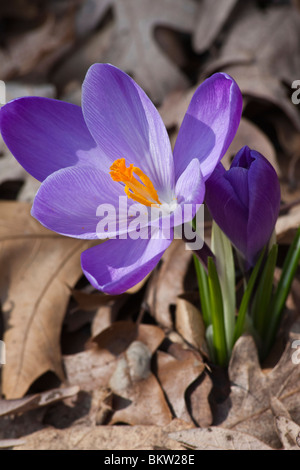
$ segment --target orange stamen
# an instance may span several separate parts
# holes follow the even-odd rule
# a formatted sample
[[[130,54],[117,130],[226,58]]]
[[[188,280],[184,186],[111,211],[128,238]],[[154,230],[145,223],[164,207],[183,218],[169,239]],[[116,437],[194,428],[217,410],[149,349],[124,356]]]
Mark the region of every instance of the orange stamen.
[[[133,199],[138,202],[147,206],[160,205],[161,203],[159,200],[157,193],[149,177],[143,173],[141,169],[131,164],[127,168],[125,162],[125,158],[121,158],[114,161],[114,162],[110,168],[110,174],[112,179],[117,182],[121,182],[125,184],[125,192],[128,197]],[[139,182],[134,175],[139,177],[140,181]]]

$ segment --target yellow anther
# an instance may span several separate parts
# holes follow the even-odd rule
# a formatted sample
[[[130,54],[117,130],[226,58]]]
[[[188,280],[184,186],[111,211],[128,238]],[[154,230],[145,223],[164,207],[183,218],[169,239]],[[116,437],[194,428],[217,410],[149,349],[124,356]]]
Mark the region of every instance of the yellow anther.
[[[117,182],[121,182],[125,184],[125,188],[124,189],[127,196],[138,202],[147,206],[157,205],[161,204],[156,191],[150,178],[146,175],[143,172],[140,168],[136,167],[131,163],[127,168],[125,162],[125,158],[121,158],[114,161],[114,162],[110,168],[110,174],[112,179]],[[135,177],[135,175],[139,177],[140,181]]]

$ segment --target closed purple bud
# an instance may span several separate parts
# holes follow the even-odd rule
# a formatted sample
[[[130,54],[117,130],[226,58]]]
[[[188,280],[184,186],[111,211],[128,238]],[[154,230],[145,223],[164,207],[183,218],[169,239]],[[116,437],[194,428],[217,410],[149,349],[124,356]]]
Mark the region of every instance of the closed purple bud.
[[[280,203],[280,184],[276,173],[269,161],[258,152],[245,146],[236,155],[228,172],[220,162],[211,176],[206,183],[206,192],[205,201],[214,220],[244,257],[250,265],[254,265],[262,248],[267,244],[273,232],[279,211]]]

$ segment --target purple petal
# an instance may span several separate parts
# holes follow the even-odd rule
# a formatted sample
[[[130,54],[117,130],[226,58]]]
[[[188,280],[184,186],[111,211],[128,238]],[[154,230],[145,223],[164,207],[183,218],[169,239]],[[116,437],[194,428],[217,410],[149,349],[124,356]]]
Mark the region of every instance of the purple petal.
[[[180,176],[176,183],[175,192],[177,199],[179,204],[184,203],[195,203],[200,204],[203,202],[205,191],[205,185],[202,173],[200,164],[198,159],[193,159],[189,164],[185,170]]]
[[[180,176],[176,183],[175,192],[179,206],[178,211],[174,211],[174,225],[179,225],[188,222],[193,219],[200,206],[203,202],[205,193],[205,185],[199,161],[194,158],[189,164],[185,171]]]
[[[43,182],[35,198],[31,214],[46,227],[60,234],[72,237],[90,239],[114,237],[117,233],[126,233],[128,224],[127,217],[127,204],[132,204],[124,194],[122,186],[114,183],[111,177],[96,167],[72,167],[60,170],[52,174]],[[105,215],[108,231],[100,230],[99,223]],[[118,210],[121,195],[126,205],[126,211]]]
[[[156,266],[163,254],[170,244],[173,239],[138,239],[134,240],[129,238],[125,240],[115,239],[109,240],[100,245],[91,248],[83,252],[81,256],[81,262],[83,271],[88,280],[95,288],[103,291],[109,294],[121,294],[139,282]]]
[[[89,70],[84,81],[82,103],[85,120],[90,131],[98,145],[110,159],[111,163],[118,158],[125,158],[127,165],[131,163],[140,168],[151,180],[160,197],[167,199],[171,197],[174,184],[173,158],[169,139],[166,129],[158,112],[150,100],[139,86],[126,74],[112,65],[106,64],[94,64]]]
[[[81,108],[75,105],[51,99],[39,97],[27,97],[14,100],[0,109],[0,126],[3,139],[14,156],[25,169],[38,180],[42,181],[53,172],[65,167],[74,166],[83,162],[88,162],[92,164],[99,158],[103,157],[85,124],[82,113]]]
[[[205,201],[212,217],[215,221],[236,247],[243,253],[245,253],[247,248],[247,235],[248,213],[248,207],[246,207],[238,196],[232,183],[227,177],[230,170],[226,172],[222,164],[219,163],[212,175],[206,182],[206,186]]]
[[[249,194],[248,175],[248,171],[246,168],[236,167],[231,167],[224,177],[231,185],[235,192],[237,197],[244,206],[248,211],[249,203]]]
[[[177,179],[192,159],[197,158],[201,164],[201,170],[205,181],[210,176],[214,169],[225,153],[234,137],[240,122],[242,107],[242,95],[237,85],[233,79],[224,73],[218,73],[205,80],[198,88],[194,94],[183,121],[175,144],[174,155],[175,175]]]
[[[206,183],[206,202],[213,218],[220,227],[246,259],[249,265],[254,265],[261,250],[268,242],[273,231],[278,216],[280,204],[280,186],[276,172],[269,162],[259,153],[244,146],[237,154],[232,163],[231,168],[226,172],[220,163]]]
[[[252,149],[251,156],[254,160],[251,164],[248,174],[249,194],[249,218],[247,230],[248,234],[247,254],[247,258],[252,265],[256,262],[260,250],[268,243],[273,231],[278,217],[280,206],[280,186],[277,174],[271,164],[262,155]]]

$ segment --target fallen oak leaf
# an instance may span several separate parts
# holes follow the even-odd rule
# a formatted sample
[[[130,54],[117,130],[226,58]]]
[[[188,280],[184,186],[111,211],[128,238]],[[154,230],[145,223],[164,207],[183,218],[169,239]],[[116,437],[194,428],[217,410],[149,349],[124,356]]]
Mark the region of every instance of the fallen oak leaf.
[[[275,448],[281,448],[274,423],[272,408],[272,397],[276,397],[288,411],[296,422],[300,420],[300,411],[299,400],[300,384],[299,365],[292,362],[292,342],[300,338],[300,332],[299,323],[295,323],[292,328],[284,351],[279,361],[273,369],[267,373],[262,372],[259,362],[257,351],[252,336],[242,336],[235,344],[228,369],[228,373],[231,385],[231,390],[228,398],[216,409],[215,423],[225,428],[247,433],[254,436]]]
[[[127,72],[132,73],[136,80],[155,102],[161,102],[167,92],[177,88],[184,89],[188,86],[188,80],[178,68],[163,53],[155,42],[153,32],[155,27],[162,26],[168,27],[181,32],[192,33],[196,23],[196,15],[199,5],[195,0],[154,0],[150,2],[146,0],[127,0],[126,3],[112,0],[116,21],[112,44],[110,49],[100,61],[110,62]]]
[[[31,217],[29,204],[14,202],[1,202],[0,207],[1,224],[0,229],[0,261],[2,268],[2,274],[0,282],[0,295],[5,323],[5,329],[4,340],[6,344],[7,363],[3,366],[2,381],[2,391],[8,399],[22,397],[37,377],[49,370],[53,371],[62,380],[64,379],[59,342],[62,324],[70,294],[69,287],[74,285],[82,274],[80,263],[80,253],[90,246],[89,242],[62,237],[46,229]]]

